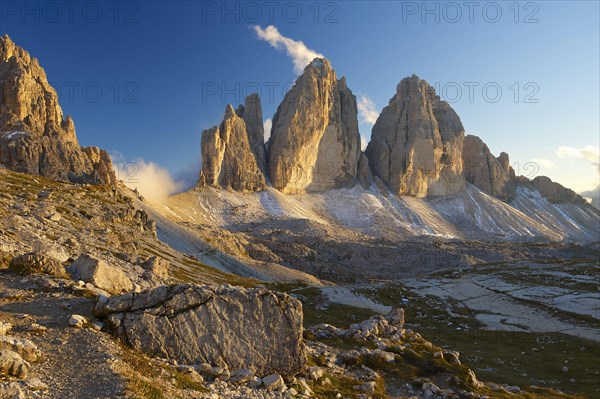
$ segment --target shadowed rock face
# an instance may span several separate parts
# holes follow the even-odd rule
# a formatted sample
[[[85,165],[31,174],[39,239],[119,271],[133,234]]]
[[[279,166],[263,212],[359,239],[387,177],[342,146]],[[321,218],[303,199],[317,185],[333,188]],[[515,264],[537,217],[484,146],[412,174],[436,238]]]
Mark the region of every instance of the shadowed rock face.
[[[465,175],[466,180],[487,194],[491,195],[504,201],[509,202],[516,197],[516,180],[514,171],[510,165],[508,154],[502,152],[498,158],[494,157],[485,143],[478,136],[468,135],[464,139],[463,156]]]
[[[538,176],[531,180],[524,176],[519,176],[517,179],[519,186],[539,191],[540,195],[552,203],[572,203],[580,205],[590,206],[582,196],[556,182],[553,182],[548,176]]]
[[[267,172],[266,163],[266,152],[264,138],[264,129],[261,103],[260,98],[256,93],[254,93],[245,98],[245,105],[240,105],[236,111],[236,114],[244,120],[246,125],[247,134],[251,150],[256,160],[257,164],[264,176]]]
[[[269,145],[269,173],[271,182],[274,187],[286,194],[292,194],[310,191],[324,191],[330,189],[355,185],[358,162],[360,155],[360,138],[358,129],[356,99],[347,86],[344,78],[338,81],[336,75],[328,60],[317,58],[309,64],[282,101],[273,119],[273,125]]]
[[[41,175],[52,179],[82,183],[115,184],[116,179],[108,153],[95,147],[80,147],[77,140],[73,121],[68,115],[65,120],[55,91],[49,84],[44,71],[36,59],[31,57],[27,52],[13,43],[6,34],[0,41],[0,163],[16,171]]]
[[[373,174],[378,178],[395,194],[421,197],[426,196],[441,196],[455,194],[463,190],[465,185],[463,170],[462,153],[464,129],[458,116],[446,102],[440,100],[433,88],[425,81],[414,75],[404,79],[398,84],[395,94],[379,116],[372,130],[372,137],[366,151]]]
[[[238,191],[260,191],[266,187],[266,181],[264,173],[265,165],[264,132],[262,125],[262,114],[259,97],[254,94],[246,99],[245,106],[240,106],[236,114],[231,105],[227,105],[223,121],[219,126],[203,131],[201,143],[202,165],[199,181],[199,187],[205,186],[229,188]]]
[[[292,375],[302,370],[307,360],[302,339],[302,306],[299,301],[285,294],[273,292],[265,289],[249,289],[227,286],[221,287],[209,286],[173,285],[164,286],[137,294],[114,296],[96,304],[95,315],[105,319],[109,328],[134,347],[150,354],[176,360],[183,364],[208,363],[231,370],[248,369],[259,376],[276,372],[286,375]]]
[[[369,189],[374,182],[371,170],[370,169],[369,162],[367,156],[363,153],[361,153],[358,165],[357,178],[359,182],[364,189]]]

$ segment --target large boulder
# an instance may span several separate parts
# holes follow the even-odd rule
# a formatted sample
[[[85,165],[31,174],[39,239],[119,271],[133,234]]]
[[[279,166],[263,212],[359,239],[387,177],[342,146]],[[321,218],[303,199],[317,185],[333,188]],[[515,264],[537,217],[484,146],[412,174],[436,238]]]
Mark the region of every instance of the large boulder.
[[[272,186],[286,194],[293,194],[311,191],[324,191],[329,189],[353,186],[356,181],[357,168],[360,155],[360,136],[358,130],[356,98],[348,88],[344,77],[339,81],[328,60],[317,58],[309,64],[279,106],[273,120],[271,135],[269,141],[269,174]]]
[[[434,89],[424,80],[414,75],[404,79],[397,85],[396,93],[382,111],[373,127],[371,140],[366,151],[373,174],[378,178],[396,195],[410,195],[419,197],[430,196],[443,196],[459,193],[464,189],[463,162],[461,156],[463,147],[464,129],[459,117],[453,109],[436,95]]]
[[[246,100],[246,106],[240,106],[237,114],[231,105],[227,105],[222,123],[210,129],[203,131],[201,141],[202,168],[197,186],[202,187],[208,186],[213,187],[230,188],[237,191],[260,191],[266,187],[264,151],[264,137],[260,140],[260,135],[264,135],[263,128],[258,126],[262,121],[262,115],[260,109],[260,101],[256,95]],[[248,119],[248,125],[244,117]]]
[[[299,301],[285,294],[273,292],[266,289],[249,289],[238,287],[220,286],[169,285],[142,292],[100,299],[95,308],[96,316],[105,320],[106,327],[134,347],[145,352],[186,364],[208,363],[231,370],[248,369],[257,375],[265,375],[276,372],[286,375],[294,374],[302,370],[307,360],[302,341],[302,307]]]
[[[133,290],[133,283],[124,271],[117,267],[111,265],[100,259],[88,254],[81,254],[72,264],[68,270],[73,279],[90,283],[99,288],[111,294],[119,294]]]
[[[514,171],[510,165],[508,154],[502,152],[498,158],[494,157],[488,147],[479,137],[471,135],[466,135],[464,141],[463,152],[462,156],[464,164],[465,177],[467,181],[486,193],[509,203],[516,196],[516,180]]]
[[[117,183],[108,152],[94,147],[79,147],[73,121],[68,115],[64,120],[56,91],[48,82],[45,72],[36,58],[32,58],[26,51],[15,45],[7,35],[0,37],[0,163],[15,171],[41,175],[49,178],[80,183],[109,184]]]

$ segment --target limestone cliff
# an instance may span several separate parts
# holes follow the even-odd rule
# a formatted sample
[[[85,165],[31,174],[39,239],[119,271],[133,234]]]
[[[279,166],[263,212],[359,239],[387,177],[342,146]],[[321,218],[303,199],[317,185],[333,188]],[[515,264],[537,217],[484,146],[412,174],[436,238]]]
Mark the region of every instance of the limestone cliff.
[[[339,81],[328,60],[317,58],[309,64],[280,104],[274,117],[272,131],[269,143],[269,171],[271,182],[275,188],[287,194],[300,193],[310,191],[324,191],[330,189],[355,185],[358,162],[360,155],[360,138],[358,129],[356,99],[347,86],[344,77]]]
[[[81,183],[114,184],[116,179],[108,153],[95,147],[81,148],[78,143],[73,120],[68,116],[64,119],[56,92],[48,83],[45,72],[36,59],[31,57],[26,51],[14,44],[9,36],[0,37],[0,163],[16,171],[41,175],[53,179]]]
[[[413,75],[404,79],[397,85],[396,93],[381,113],[373,127],[371,140],[366,151],[373,174],[381,180],[395,194],[421,197],[426,196],[443,196],[457,193],[463,190],[465,185],[463,170],[462,152],[464,133],[464,129],[459,117],[450,106],[436,95],[434,89],[427,82]]]
[[[264,132],[262,126],[262,113],[258,96],[252,95],[247,98],[244,106],[239,106],[237,114],[231,105],[227,105],[223,121],[219,126],[203,131],[201,142],[202,167],[199,180],[199,187],[206,186],[228,188],[238,191],[260,191],[266,187],[266,180],[263,171],[265,167],[264,150]]]

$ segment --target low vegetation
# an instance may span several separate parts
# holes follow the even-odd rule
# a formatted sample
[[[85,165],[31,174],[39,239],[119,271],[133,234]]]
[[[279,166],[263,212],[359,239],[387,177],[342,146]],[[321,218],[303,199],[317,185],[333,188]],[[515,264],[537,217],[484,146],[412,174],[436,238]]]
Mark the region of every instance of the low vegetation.
[[[184,373],[176,371],[159,361],[150,358],[130,348],[122,346],[122,361],[115,365],[116,371],[123,375],[127,382],[127,391],[137,399],[187,399],[208,391],[204,384],[193,379]]]

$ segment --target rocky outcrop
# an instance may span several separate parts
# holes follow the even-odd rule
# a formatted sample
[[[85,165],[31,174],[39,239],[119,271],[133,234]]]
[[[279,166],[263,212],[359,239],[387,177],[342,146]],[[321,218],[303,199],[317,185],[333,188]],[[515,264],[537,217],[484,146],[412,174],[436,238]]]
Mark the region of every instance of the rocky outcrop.
[[[147,280],[166,281],[169,277],[169,271],[170,265],[168,261],[162,258],[156,256],[152,256],[147,260],[140,265],[145,271],[143,277]]]
[[[487,146],[479,137],[471,135],[467,135],[464,140],[463,152],[462,156],[464,164],[464,171],[466,180],[482,191],[506,202],[510,202],[516,196],[516,180],[514,171],[510,165],[508,153],[502,152],[498,158],[494,157]]]
[[[580,195],[556,182],[553,182],[548,176],[538,176],[531,180],[524,176],[519,176],[517,179],[518,185],[533,190],[537,190],[541,196],[545,198],[552,203],[570,203],[588,206],[588,202]]]
[[[302,341],[302,306],[299,301],[285,294],[273,292],[265,289],[249,289],[227,286],[170,285],[139,293],[101,299],[96,305],[95,314],[106,321],[107,327],[132,346],[153,355],[175,360],[183,364],[207,363],[234,371],[247,368],[257,375],[265,375],[275,372],[287,375],[294,374],[302,370],[307,360]]]
[[[0,349],[5,350],[9,350],[17,354],[27,361],[34,362],[38,360],[41,355],[40,351],[35,344],[27,339],[21,339],[9,336],[0,336]]]
[[[466,135],[464,142],[463,156],[465,175],[467,181],[486,193],[507,202],[512,201],[516,195],[517,187],[523,187],[533,191],[537,191],[551,203],[571,203],[579,205],[587,205],[587,201],[580,195],[545,176],[538,176],[531,180],[524,176],[516,177],[513,169],[510,165],[508,153],[502,152],[497,158],[493,156],[485,143],[478,136]]]
[[[58,260],[39,252],[30,252],[13,258],[10,262],[10,268],[18,273],[29,274],[35,274],[39,273],[67,279],[68,275],[65,268]]]
[[[265,167],[264,131],[262,127],[262,114],[259,97],[255,95],[251,95],[246,99],[245,106],[240,106],[236,113],[231,105],[227,105],[223,121],[219,126],[203,131],[201,142],[202,166],[198,186],[203,187],[207,186],[214,187],[230,188],[237,191],[260,191],[266,187],[266,181],[264,173]]]
[[[292,194],[310,191],[324,191],[329,189],[352,186],[355,184],[360,151],[360,138],[358,129],[356,99],[347,86],[344,77],[339,81],[328,60],[317,58],[309,64],[279,106],[273,120],[273,125],[268,147],[269,173],[272,186],[286,194]]]
[[[377,177],[395,194],[421,197],[426,196],[442,196],[458,193],[464,189],[463,161],[461,157],[463,145],[464,129],[459,117],[450,106],[436,95],[434,89],[427,82],[413,75],[399,82],[395,94],[379,116],[372,130],[372,137],[366,151],[373,174]]]
[[[103,260],[87,254],[83,254],[77,258],[69,268],[69,272],[74,280],[80,280],[93,285],[111,294],[117,294],[130,291],[134,288],[130,279],[124,271],[117,267],[110,265]]]
[[[35,344],[27,339],[20,339],[10,336],[0,335],[0,377],[7,375],[19,378],[25,378],[31,366],[30,362],[36,362],[42,354]]]
[[[31,366],[30,363],[25,360],[15,352],[8,350],[0,350],[0,376],[13,376],[19,378],[25,378]]]
[[[108,152],[94,147],[79,147],[73,121],[68,115],[64,120],[62,110],[58,103],[58,96],[47,80],[46,75],[37,59],[33,58],[24,50],[13,43],[9,36],[0,37],[0,163],[13,170],[26,173],[37,174],[53,179],[81,183],[108,184],[117,183]]]

